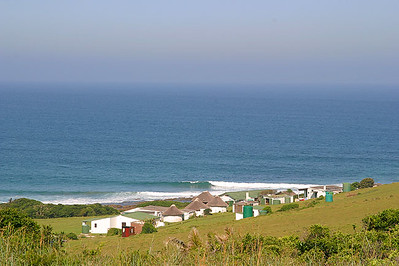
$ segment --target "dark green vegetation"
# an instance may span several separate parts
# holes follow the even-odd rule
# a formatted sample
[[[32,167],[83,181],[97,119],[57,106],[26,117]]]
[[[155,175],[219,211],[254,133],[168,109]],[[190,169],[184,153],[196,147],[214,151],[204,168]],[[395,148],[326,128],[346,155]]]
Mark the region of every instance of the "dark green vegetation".
[[[107,236],[111,236],[120,235],[122,234],[122,230],[117,228],[110,228],[107,233]]]
[[[266,210],[268,214],[271,214],[272,212],[272,208],[270,206],[265,206],[263,209],[265,212]]]
[[[299,208],[299,204],[295,203],[287,203],[289,204],[285,204],[277,211],[286,211]]]
[[[32,218],[47,218],[70,217],[77,217],[96,216],[107,215],[120,214],[117,210],[113,208],[108,206],[104,206],[100,204],[80,205],[45,204],[39,201],[34,200],[30,199],[22,198],[6,203],[0,204],[0,209],[8,208],[17,209],[23,212],[27,215]]]
[[[152,223],[147,221],[148,222],[145,222],[142,229],[142,233],[147,234],[153,233],[157,232],[157,230]]]
[[[65,234],[54,234],[50,226],[43,226],[41,229],[38,224],[25,214],[13,209],[1,209],[0,214],[0,261],[2,265],[44,265],[54,263],[57,259],[57,255],[61,250],[63,241],[65,238]]]
[[[7,208],[9,209],[0,209],[0,228],[3,228],[8,227],[13,230],[16,230],[22,228],[29,228],[29,230],[37,233],[40,229],[36,222],[34,222],[32,218],[28,217],[25,213],[21,213],[21,212],[15,209],[13,209]]]
[[[385,210],[379,214],[373,215],[367,217],[362,220],[367,230],[372,230],[383,231],[394,230],[395,228],[399,223],[399,209],[393,210],[395,209],[388,209],[386,210]]]
[[[359,182],[355,182],[351,184],[351,189],[352,191],[360,188],[369,188],[373,187],[375,183],[373,178],[364,178]]]
[[[138,207],[143,207],[151,205],[155,206],[170,207],[173,203],[177,208],[181,209],[187,206],[190,202],[171,201],[164,201],[158,200],[160,201],[150,201],[141,203],[135,206]]]
[[[75,233],[71,232],[72,233],[68,233],[66,236],[68,239],[73,240],[78,240],[78,237]]]
[[[3,224],[0,236],[0,260],[5,265],[57,265],[61,264],[84,265],[109,265],[113,264],[122,265],[152,265],[157,264],[166,265],[261,265],[305,265],[309,264],[324,265],[356,265],[360,264],[385,265],[397,265],[399,258],[399,210],[392,209],[363,218],[363,229],[355,230],[351,233],[343,233],[318,224],[310,226],[302,232],[300,236],[294,235],[282,237],[266,236],[254,233],[241,234],[228,227],[221,233],[209,233],[205,236],[201,235],[196,228],[192,228],[186,240],[182,240],[172,236],[160,250],[154,251],[148,250],[144,252],[128,250],[116,252],[111,256],[102,254],[101,247],[90,249],[84,248],[77,252],[72,253],[63,251],[63,235],[53,233],[50,227],[43,227],[40,231],[30,230],[37,228],[37,224],[22,214],[14,211],[5,212],[13,223],[18,225],[27,224],[23,226],[14,228]],[[383,224],[378,230],[370,227],[370,221],[376,221]],[[30,223],[17,222],[20,218]]]
[[[364,178],[364,179],[360,181],[359,189],[360,188],[370,188],[374,186],[374,180],[371,178]]]

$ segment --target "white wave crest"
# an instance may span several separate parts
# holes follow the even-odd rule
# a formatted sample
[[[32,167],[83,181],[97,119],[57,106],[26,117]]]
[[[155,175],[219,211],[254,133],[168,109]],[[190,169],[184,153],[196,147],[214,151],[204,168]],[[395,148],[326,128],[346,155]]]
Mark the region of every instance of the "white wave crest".
[[[221,190],[229,190],[229,191],[233,190],[262,189],[278,189],[276,190],[285,189],[296,189],[305,188],[311,186],[318,186],[314,184],[301,184],[279,183],[251,183],[237,182],[215,181],[207,181],[212,185],[214,189]]]
[[[76,197],[58,196],[54,197],[50,200],[46,200],[38,198],[40,200],[44,203],[60,204],[64,204],[68,205],[77,204],[112,203],[118,203],[140,201],[160,200],[174,198],[189,198],[194,196],[198,194],[198,192],[191,191],[179,192],[155,192],[145,191],[143,192],[122,192],[108,193],[100,196],[88,197]]]

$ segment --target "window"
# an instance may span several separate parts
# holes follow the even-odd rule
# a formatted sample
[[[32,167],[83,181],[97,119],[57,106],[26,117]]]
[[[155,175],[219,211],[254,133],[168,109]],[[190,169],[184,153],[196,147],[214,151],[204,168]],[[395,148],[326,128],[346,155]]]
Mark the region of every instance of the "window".
[[[95,222],[94,227],[97,228],[97,223],[96,224]]]

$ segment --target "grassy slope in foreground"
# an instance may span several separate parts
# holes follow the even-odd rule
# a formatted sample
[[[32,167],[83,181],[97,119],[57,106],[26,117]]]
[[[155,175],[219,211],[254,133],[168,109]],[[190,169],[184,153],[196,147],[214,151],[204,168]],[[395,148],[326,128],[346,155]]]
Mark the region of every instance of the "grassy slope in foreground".
[[[294,210],[253,218],[244,219],[239,221],[234,220],[234,214],[230,213],[214,215],[202,218],[191,219],[182,223],[172,224],[159,229],[157,233],[146,235],[133,236],[128,238],[114,237],[98,237],[82,239],[75,241],[70,241],[66,244],[66,248],[73,252],[81,252],[83,247],[93,249],[101,246],[104,254],[114,254],[120,250],[128,249],[133,250],[140,249],[145,250],[150,248],[154,249],[158,249],[164,246],[164,242],[173,237],[186,241],[189,233],[192,227],[196,227],[205,240],[207,232],[222,233],[226,227],[232,228],[237,233],[244,234],[248,232],[276,236],[284,236],[292,234],[301,235],[304,228],[314,224],[320,224],[325,225],[334,230],[338,230],[349,233],[353,231],[353,225],[361,227],[361,219],[368,215],[377,213],[385,209],[392,208],[399,208],[399,183],[394,183],[375,188],[365,189],[346,193],[342,193],[334,196],[334,202],[328,203],[322,201],[314,207],[303,209]],[[65,219],[58,219],[59,224],[56,227],[53,222],[53,226],[58,232],[57,228],[62,228],[62,224],[68,225],[70,217]],[[47,224],[52,220],[41,220],[41,224]],[[309,203],[309,202],[300,202],[300,208]],[[273,206],[274,212],[282,206]]]

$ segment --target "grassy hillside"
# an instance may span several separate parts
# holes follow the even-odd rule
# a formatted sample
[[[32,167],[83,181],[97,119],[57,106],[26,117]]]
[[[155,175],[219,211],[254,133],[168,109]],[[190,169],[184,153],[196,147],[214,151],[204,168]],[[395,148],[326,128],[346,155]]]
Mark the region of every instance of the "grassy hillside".
[[[154,234],[133,236],[128,238],[99,236],[67,242],[67,249],[73,252],[81,252],[82,248],[93,249],[101,247],[103,254],[114,254],[118,251],[139,249],[144,250],[156,250],[164,246],[165,241],[173,237],[186,241],[192,227],[196,227],[202,239],[206,239],[206,235],[210,232],[221,233],[227,227],[232,228],[235,232],[243,235],[247,232],[275,236],[284,236],[293,234],[301,235],[304,228],[308,227],[313,224],[319,224],[327,226],[334,230],[339,230],[343,232],[353,232],[353,225],[360,227],[362,218],[368,215],[377,213],[388,208],[399,208],[399,183],[394,183],[375,188],[363,189],[334,196],[334,202],[328,203],[322,201],[313,207],[305,208],[312,201],[300,202],[300,209],[283,212],[275,212],[270,215],[236,221],[233,213],[218,214],[205,217],[192,219],[179,223],[167,225]],[[73,232],[79,231],[81,219],[73,218],[61,218],[57,219],[37,220],[42,224],[51,224],[56,231]],[[274,205],[273,211],[278,210],[283,205]]]

